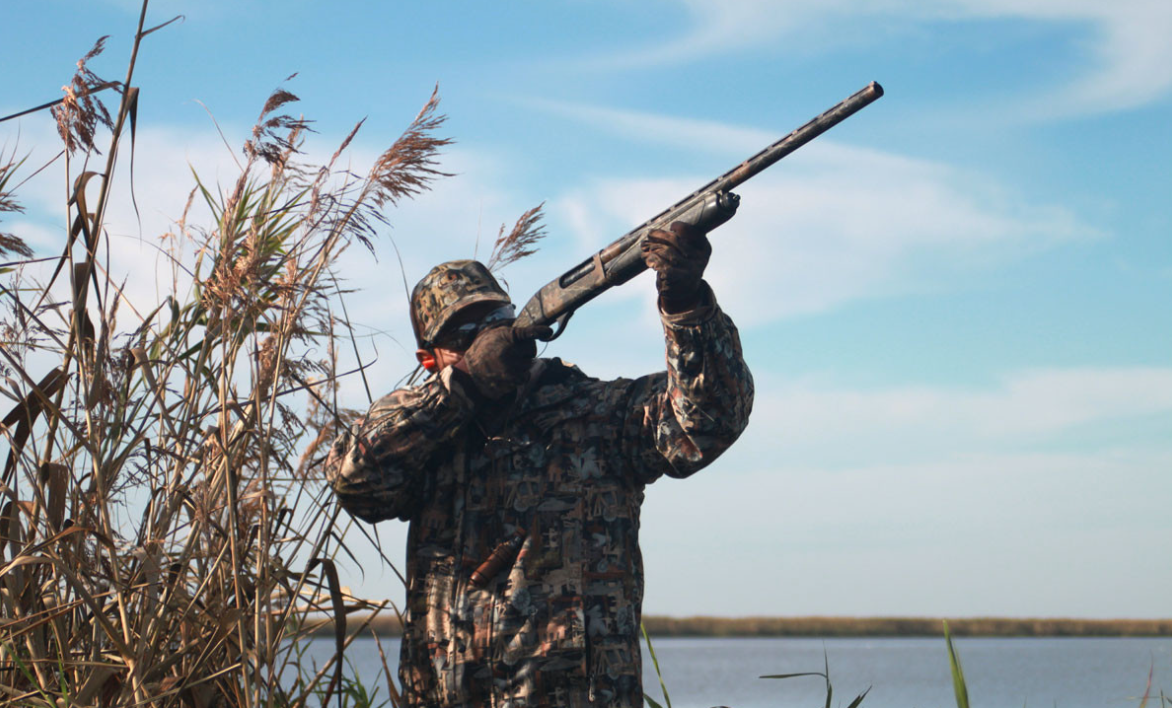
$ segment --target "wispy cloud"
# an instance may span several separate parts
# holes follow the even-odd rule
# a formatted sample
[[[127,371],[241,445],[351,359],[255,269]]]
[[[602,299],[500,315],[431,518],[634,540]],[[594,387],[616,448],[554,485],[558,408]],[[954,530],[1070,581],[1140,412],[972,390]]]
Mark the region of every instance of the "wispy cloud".
[[[906,386],[867,390],[839,387],[816,381],[764,381],[755,409],[757,429],[770,432],[758,441],[761,446],[785,451],[796,459],[909,460],[968,454],[991,449],[1045,449],[1066,436],[1118,422],[1153,416],[1172,417],[1172,368],[1117,367],[1113,368],[1040,369],[1015,372],[990,385],[979,387],[946,387]]]
[[[753,470],[732,466],[713,467],[681,483],[664,479],[648,490],[641,541],[647,566],[647,613],[696,613],[694,601],[677,589],[682,587],[737,615],[824,614],[843,607],[858,615],[1156,617],[1165,614],[1166,599],[1160,588],[1170,576],[1156,560],[1172,553],[1172,530],[1161,507],[1169,491],[1159,472],[1172,465],[1172,453],[1166,450],[1112,450],[1086,454],[992,452],[902,464],[875,462],[832,471],[818,465],[790,466],[773,454]],[[743,575],[751,567],[753,583],[729,583],[727,579]],[[770,586],[772,593],[752,593],[752,585]],[[1133,582],[1140,567],[1151,582]],[[694,573],[698,556],[703,558],[704,573]]]
[[[1088,47],[1088,59],[1092,69],[1069,84],[1055,89],[1038,99],[1034,106],[1035,112],[1042,115],[1056,115],[1109,112],[1141,106],[1166,95],[1172,86],[1172,44],[1167,40],[1172,33],[1172,4],[1158,0],[1120,0],[1113,2],[1097,2],[1093,0],[995,0],[991,2],[976,0],[954,0],[959,17],[1018,18],[1063,23],[1081,23],[1093,27],[1093,38]]]
[[[643,542],[648,563],[648,612],[688,612],[687,603],[670,589],[688,581],[688,554],[710,547],[707,570],[693,588],[702,596],[728,598],[741,614],[781,612],[770,600],[715,581],[755,564],[760,582],[786,588],[784,613],[817,614],[829,607],[851,607],[860,614],[1092,616],[1128,612],[1135,616],[1158,616],[1163,598],[1144,584],[1118,584],[1112,576],[1170,552],[1169,525],[1160,509],[1170,490],[1165,473],[1172,461],[1172,445],[1146,432],[1172,422],[1172,367],[1085,367],[1015,371],[987,385],[911,385],[864,389],[815,380],[787,381],[761,371],[753,417],[744,437],[711,468],[682,484],[659,482],[647,493]],[[965,563],[934,572],[931,565],[963,547]],[[690,521],[697,517],[721,519],[718,542],[709,526]],[[1099,588],[1097,592],[1053,593],[1071,583]],[[863,575],[874,580],[860,599],[856,580]]]
[[[818,614],[830,607],[850,607],[859,614],[1077,616],[1159,616],[1165,599],[1149,585],[1117,581],[1171,551],[1169,525],[1161,509],[1169,489],[1165,472],[1172,463],[1172,445],[1124,431],[1146,420],[1172,421],[1172,368],[1108,367],[1019,371],[987,386],[901,386],[864,390],[814,381],[787,382],[762,377],[751,425],[739,442],[716,465],[683,483],[663,480],[648,491],[642,542],[647,560],[648,612],[695,612],[674,589],[684,584],[740,614]],[[781,589],[766,598],[722,580],[754,567],[754,581]],[[706,573],[691,573],[696,553],[704,554]],[[944,566],[957,549],[963,549],[964,564]],[[1094,587],[1094,592],[1062,592],[1063,586]],[[868,577],[867,593],[858,593],[859,577]],[[718,526],[693,522],[697,518],[720,520]]]
[[[1029,107],[1038,117],[1107,112],[1138,107],[1166,95],[1172,86],[1172,44],[1166,40],[1172,32],[1172,4],[1151,0],[1121,0],[1112,3],[1093,0],[937,0],[926,2],[903,0],[798,0],[781,5],[769,0],[729,0],[717,4],[703,0],[677,0],[688,19],[684,33],[628,52],[610,53],[591,61],[596,68],[610,69],[670,65],[772,45],[797,42],[804,46],[823,41],[832,46],[842,35],[861,36],[903,30],[926,23],[953,23],[979,19],[1029,20],[1059,24],[1079,30],[1089,26],[1092,40],[1086,44],[1088,71],[1068,84],[1047,89],[1041,97],[1029,100]]]
[[[633,140],[719,153],[751,154],[781,137],[776,133],[725,123],[615,108],[576,102],[530,98],[517,101],[525,106],[551,113],[573,121],[587,124]]]

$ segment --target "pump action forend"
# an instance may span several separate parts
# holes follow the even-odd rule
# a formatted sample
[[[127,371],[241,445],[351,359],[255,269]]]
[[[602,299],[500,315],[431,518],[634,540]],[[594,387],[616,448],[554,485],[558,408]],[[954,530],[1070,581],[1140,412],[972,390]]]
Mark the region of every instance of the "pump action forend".
[[[882,96],[883,88],[873,81],[867,86],[693,193],[632,230],[589,258],[541,288],[526,304],[513,326],[558,325],[554,338],[561,334],[574,311],[610,288],[625,283],[647,269],[641,255],[641,243],[648,233],[657,229],[667,229],[674,221],[682,221],[709,232],[735,216],[740,197],[730,191]]]

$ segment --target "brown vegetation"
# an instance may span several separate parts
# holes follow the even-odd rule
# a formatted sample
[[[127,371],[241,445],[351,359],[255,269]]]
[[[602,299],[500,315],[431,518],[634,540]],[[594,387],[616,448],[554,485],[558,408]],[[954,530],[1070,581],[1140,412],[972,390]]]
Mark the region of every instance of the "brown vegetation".
[[[0,264],[0,397],[9,399],[0,422],[0,445],[8,449],[0,483],[0,704],[30,706],[301,706],[344,691],[340,657],[346,643],[345,616],[357,610],[376,612],[387,604],[355,599],[342,588],[335,566],[346,528],[319,469],[323,443],[347,417],[331,401],[335,389],[333,300],[339,289],[329,273],[337,257],[354,239],[367,244],[383,207],[423,191],[436,176],[435,152],[448,141],[430,135],[443,124],[434,94],[402,136],[362,179],[333,166],[349,139],[326,166],[298,164],[304,121],[274,112],[297,98],[281,88],[269,99],[244,151],[247,160],[228,189],[195,185],[212,216],[205,226],[189,224],[186,214],[162,240],[174,271],[170,291],[158,308],[128,302],[107,269],[104,220],[118,148],[128,116],[135,119],[134,57],[144,36],[145,1],[127,79],[113,86],[121,101],[114,122],[95,95],[102,83],[85,66],[102,44],[83,58],[56,115],[71,194],[65,209],[72,228],[49,283],[31,282],[24,260]],[[333,630],[338,653],[321,668],[301,665],[298,642],[323,624]],[[20,208],[11,195],[17,162],[0,158],[0,211]],[[110,128],[105,171],[71,170],[92,160],[104,128]],[[31,255],[19,236],[0,239],[0,254]],[[64,299],[53,287],[58,276],[69,280]]]
[[[812,617],[736,618],[693,617],[688,618],[646,617],[643,622],[652,636],[780,636],[811,637],[864,636],[942,636],[942,620],[938,618],[899,618]],[[1012,618],[982,618],[952,619],[948,619],[952,634],[961,636],[1172,636],[1172,620],[1108,620]]]
[[[942,636],[942,618],[904,617],[750,617],[746,618],[645,616],[643,620],[647,632],[653,637],[936,637]],[[1033,637],[1172,637],[1172,620],[1102,620],[1047,618],[970,618],[947,620],[953,634],[960,636]],[[397,617],[384,615],[374,619],[370,626],[381,636],[397,636],[402,632]],[[350,621],[356,624],[366,621],[361,617],[352,617]]]

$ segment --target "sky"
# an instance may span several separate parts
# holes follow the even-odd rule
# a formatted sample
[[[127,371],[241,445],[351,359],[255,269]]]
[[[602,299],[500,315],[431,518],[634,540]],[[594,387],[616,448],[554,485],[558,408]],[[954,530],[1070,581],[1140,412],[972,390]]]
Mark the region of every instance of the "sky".
[[[648,488],[642,524],[647,614],[746,616],[750,615],[1167,617],[1172,576],[1172,169],[1172,4],[1159,0],[832,0],[685,0],[474,3],[157,1],[150,8],[147,25],[185,18],[145,39],[135,74],[141,93],[134,174],[141,229],[123,181],[109,218],[110,244],[139,298],[155,297],[153,243],[181,213],[195,172],[229,185],[241,145],[269,92],[281,85],[302,98],[296,109],[314,121],[308,156],[327,157],[360,118],[367,118],[350,157],[360,171],[399,135],[438,84],[451,145],[433,191],[390,212],[376,260],[358,248],[346,254],[350,317],[360,323],[373,388],[386,393],[414,365],[395,239],[410,283],[439,261],[485,255],[500,226],[542,203],[549,234],[540,252],[503,272],[518,301],[639,223],[874,80],[887,95],[742,187],[738,217],[711,234],[714,253],[706,275],[722,307],[737,323],[758,394],[749,429],[727,454],[690,480],[662,480]],[[96,37],[110,34],[107,51],[90,65],[103,77],[122,78],[140,6],[128,0],[46,1],[3,5],[0,116],[54,99]],[[544,350],[602,378],[643,375],[664,367],[652,278],[645,276],[579,311],[566,333]],[[44,256],[58,255],[64,242],[63,173],[49,170],[21,188],[27,213],[3,222]],[[0,124],[0,146],[46,160],[59,149],[46,113]],[[343,580],[359,594],[401,601],[403,588],[352,532],[364,569],[346,563]],[[400,565],[407,527],[386,521],[378,533]],[[357,409],[368,405],[361,383],[350,379],[342,394]]]

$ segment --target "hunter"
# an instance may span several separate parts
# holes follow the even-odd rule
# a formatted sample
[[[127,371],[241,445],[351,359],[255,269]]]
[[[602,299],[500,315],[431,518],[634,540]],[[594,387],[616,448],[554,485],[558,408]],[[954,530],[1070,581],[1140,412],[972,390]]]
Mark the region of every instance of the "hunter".
[[[389,393],[335,441],[326,464],[333,489],[344,509],[367,523],[393,518],[408,521],[407,597],[399,671],[407,706],[643,706],[639,639],[644,582],[638,535],[644,488],[662,476],[685,478],[709,464],[733,443],[746,426],[753,401],[753,382],[743,359],[737,331],[702,277],[712,249],[705,233],[679,222],[648,236],[642,258],[657,273],[658,303],[666,344],[667,370],[635,379],[597,380],[556,358],[536,359],[536,340],[550,338],[549,327],[514,327],[511,300],[484,265],[467,259],[434,267],[412,290],[410,307],[419,360],[432,373],[422,384]]]

